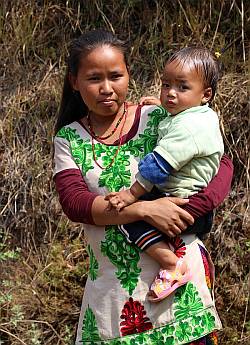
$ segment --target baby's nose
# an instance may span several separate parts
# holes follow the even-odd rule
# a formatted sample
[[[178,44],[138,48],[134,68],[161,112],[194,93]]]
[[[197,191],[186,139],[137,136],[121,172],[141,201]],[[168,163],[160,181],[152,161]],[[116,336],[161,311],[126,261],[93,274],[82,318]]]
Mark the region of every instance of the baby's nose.
[[[168,94],[169,96],[174,97],[176,96],[176,92],[174,88],[170,88]]]

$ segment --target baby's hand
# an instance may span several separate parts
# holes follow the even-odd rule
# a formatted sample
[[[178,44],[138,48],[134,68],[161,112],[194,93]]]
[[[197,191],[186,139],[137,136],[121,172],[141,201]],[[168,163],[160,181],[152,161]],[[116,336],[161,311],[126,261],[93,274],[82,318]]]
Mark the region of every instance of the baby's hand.
[[[142,97],[139,102],[140,105],[155,105],[159,106],[161,105],[161,101],[157,97],[151,96],[144,96],[146,97]]]
[[[108,204],[107,210],[112,210],[110,209],[114,208],[118,211],[119,211],[123,208],[133,203],[137,200],[134,195],[129,191],[131,190],[123,190],[125,191],[115,192],[109,193],[104,199],[109,201],[109,206]]]

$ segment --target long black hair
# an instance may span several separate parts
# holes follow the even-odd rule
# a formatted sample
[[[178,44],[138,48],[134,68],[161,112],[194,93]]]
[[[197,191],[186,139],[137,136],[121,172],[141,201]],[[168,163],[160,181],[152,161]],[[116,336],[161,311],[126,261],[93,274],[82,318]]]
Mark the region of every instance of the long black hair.
[[[62,127],[87,115],[88,109],[79,92],[72,89],[69,79],[69,75],[77,76],[78,71],[82,57],[98,47],[104,46],[108,46],[116,48],[124,55],[124,59],[127,66],[128,67],[126,56],[126,47],[124,42],[120,40],[111,32],[100,29],[96,29],[87,32],[71,42],[69,49],[69,54],[67,62],[67,68],[64,80],[61,102],[55,129],[56,134]]]

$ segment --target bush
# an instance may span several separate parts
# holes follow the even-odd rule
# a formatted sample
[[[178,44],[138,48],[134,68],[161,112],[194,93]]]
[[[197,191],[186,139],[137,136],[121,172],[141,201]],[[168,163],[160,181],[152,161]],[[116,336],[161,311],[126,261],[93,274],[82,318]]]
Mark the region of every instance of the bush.
[[[124,0],[97,1],[9,0],[0,3],[1,76],[0,80],[1,98],[0,129],[0,179],[1,183],[0,208],[0,234],[2,243],[0,247],[1,283],[0,308],[0,344],[69,344],[73,342],[88,266],[86,250],[84,246],[84,228],[79,224],[73,224],[62,214],[52,180],[52,138],[65,70],[65,58],[69,41],[85,30],[102,27],[113,31],[130,45],[128,52],[131,69],[130,99],[136,101],[142,95],[159,94],[160,72],[167,56],[175,49],[191,43],[200,43],[214,50],[220,57],[224,72],[214,104],[219,114],[227,152],[234,161],[235,173],[231,194],[217,210],[213,230],[207,242],[216,266],[217,276],[215,297],[224,328],[220,335],[220,342],[224,344],[246,344],[249,339],[249,323],[246,319],[249,295],[248,287],[249,237],[249,105],[247,91],[247,48],[246,25],[249,20],[249,10],[245,1],[150,1]]]

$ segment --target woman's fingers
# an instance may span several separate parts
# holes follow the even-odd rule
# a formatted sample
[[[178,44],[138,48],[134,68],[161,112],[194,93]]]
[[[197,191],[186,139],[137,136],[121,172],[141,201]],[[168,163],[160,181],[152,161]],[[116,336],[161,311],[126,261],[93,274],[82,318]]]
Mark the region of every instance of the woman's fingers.
[[[183,209],[178,207],[180,216],[180,219],[181,223],[180,224],[182,228],[183,224],[184,224],[185,229],[187,227],[186,222],[188,225],[192,225],[194,223],[194,219],[193,218],[188,212]],[[170,201],[176,205],[177,206],[182,206],[188,203],[189,201],[189,199],[184,199],[176,197],[167,197],[168,201]]]
[[[189,199],[185,199],[177,197],[167,197],[167,199],[173,203],[178,206],[181,206],[187,204],[189,201]]]
[[[117,195],[117,192],[112,192],[108,194],[104,197],[104,200],[109,200]]]
[[[139,101],[139,104],[142,105],[161,105],[161,103],[159,99],[153,96],[146,96],[142,97]]]
[[[168,237],[172,238],[177,236],[181,234],[182,232],[178,226],[172,225],[171,230],[170,229],[166,229],[166,231],[164,232]]]
[[[142,206],[144,207],[144,220],[157,228],[169,236],[173,237],[178,235],[187,228],[188,224],[193,224],[194,220],[192,216],[187,212],[175,204],[178,203],[184,204],[188,201],[183,201],[183,199],[176,200],[175,199],[176,203],[174,203],[167,198],[163,198],[152,201],[145,201]]]

